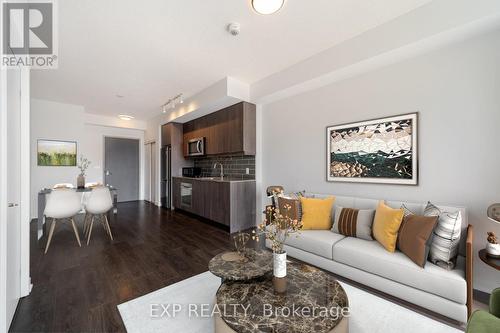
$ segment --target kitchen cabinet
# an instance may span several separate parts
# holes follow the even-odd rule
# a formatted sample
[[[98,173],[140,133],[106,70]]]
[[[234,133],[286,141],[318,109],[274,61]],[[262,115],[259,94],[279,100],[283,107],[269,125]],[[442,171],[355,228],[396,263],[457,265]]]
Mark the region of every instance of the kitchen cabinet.
[[[173,207],[181,208],[181,179],[176,177],[173,177],[172,184],[172,201]]]
[[[160,172],[161,176],[160,183],[160,189],[162,207],[169,208],[173,205],[172,189],[171,175],[180,175],[182,167],[192,166],[192,161],[188,161],[184,158],[183,145],[183,124],[179,123],[168,123],[161,126],[161,132],[160,143],[161,147],[160,160]]]
[[[229,226],[230,224],[230,182],[202,181],[195,181],[193,189],[195,200],[195,205],[193,211],[196,214],[216,222]]]
[[[242,102],[213,113],[186,123],[183,126],[184,153],[187,155],[187,143],[190,139],[205,137],[205,151],[206,155],[236,154],[255,155],[256,126],[255,109],[255,105],[247,102]]]
[[[173,200],[175,209],[180,209],[202,217],[229,227],[231,233],[250,228],[255,226],[255,196],[256,186],[255,181],[222,181],[180,177],[174,177],[173,182]],[[192,197],[191,205],[184,205],[182,198],[182,191],[185,191],[181,184],[192,184]]]
[[[171,145],[172,143],[172,128],[174,125],[173,123],[169,123],[167,124],[166,124],[161,127],[161,146]]]

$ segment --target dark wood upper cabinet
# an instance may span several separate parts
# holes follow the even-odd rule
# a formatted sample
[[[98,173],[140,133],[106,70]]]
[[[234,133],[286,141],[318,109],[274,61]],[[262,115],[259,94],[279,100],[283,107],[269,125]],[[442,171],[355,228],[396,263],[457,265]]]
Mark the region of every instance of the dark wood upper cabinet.
[[[183,125],[184,139],[184,147],[185,155],[187,155],[187,142],[194,138],[205,137],[205,155],[234,154],[255,155],[256,125],[256,108],[254,104],[242,102],[186,123]]]
[[[172,128],[173,124],[171,123],[170,123],[163,125],[161,128],[161,146],[171,145],[172,143]]]

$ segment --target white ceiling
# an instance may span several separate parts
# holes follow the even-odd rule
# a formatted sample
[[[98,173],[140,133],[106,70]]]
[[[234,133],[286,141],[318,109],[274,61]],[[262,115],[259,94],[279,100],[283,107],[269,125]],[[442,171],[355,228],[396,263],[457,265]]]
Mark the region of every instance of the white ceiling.
[[[250,84],[322,51],[415,9],[432,0],[287,0],[283,9],[276,14],[267,16],[259,15],[252,11],[249,0],[84,0],[59,0],[59,69],[32,71],[32,97],[85,106],[87,112],[107,115],[130,114],[140,119],[147,119],[160,113],[160,105],[181,91],[188,97],[225,77],[230,76]],[[237,21],[243,29],[239,37],[233,37],[225,31],[226,24]],[[125,97],[117,99],[117,93]]]

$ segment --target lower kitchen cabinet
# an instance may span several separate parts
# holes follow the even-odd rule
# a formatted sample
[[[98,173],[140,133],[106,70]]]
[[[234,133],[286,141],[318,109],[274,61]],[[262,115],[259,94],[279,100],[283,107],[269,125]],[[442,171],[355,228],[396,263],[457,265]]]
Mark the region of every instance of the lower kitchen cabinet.
[[[190,178],[178,177],[173,177],[173,204],[176,209],[180,209],[200,216],[224,225],[229,227],[231,233],[250,228],[255,226],[256,222],[255,217],[256,205],[255,201],[256,189],[255,181],[224,181],[202,180]]]

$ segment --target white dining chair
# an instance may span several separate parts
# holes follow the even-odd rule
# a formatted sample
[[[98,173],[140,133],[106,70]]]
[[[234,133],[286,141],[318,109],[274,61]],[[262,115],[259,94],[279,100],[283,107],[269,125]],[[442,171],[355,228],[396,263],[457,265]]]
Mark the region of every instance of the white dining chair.
[[[52,224],[51,224],[45,251],[47,253],[53,236],[57,221],[69,220],[71,223],[79,246],[81,246],[78,230],[74,221],[74,217],[81,209],[81,200],[79,195],[72,189],[61,188],[53,190],[48,196],[47,203],[44,212],[45,217],[48,219],[52,219]]]
[[[85,213],[85,212],[84,208],[86,204],[91,193],[91,191],[83,191],[81,197],[82,206],[82,210],[81,213]],[[103,186],[101,183],[97,182],[89,182],[85,183],[85,188],[88,189],[93,189],[97,187],[101,187]],[[84,224],[84,226],[87,219],[87,215],[85,217]]]
[[[86,216],[84,224],[84,234],[87,234],[87,245],[89,244],[93,227],[94,221],[97,217],[100,221],[104,229],[108,234],[111,240],[113,240],[113,238],[108,219],[106,213],[113,208],[113,202],[111,196],[110,190],[106,187],[95,187],[91,192],[89,196],[85,206]],[[90,223],[87,216],[91,216]]]
[[[86,213],[85,208],[86,205],[89,197],[90,197],[92,191],[83,191],[81,196],[82,208],[81,212],[79,213],[85,214],[84,219],[83,225],[84,227],[84,237],[85,235],[85,229],[87,225],[88,217],[89,219],[90,215]],[[95,188],[104,186],[100,183],[98,182],[88,182],[85,184],[85,188],[93,190]]]

